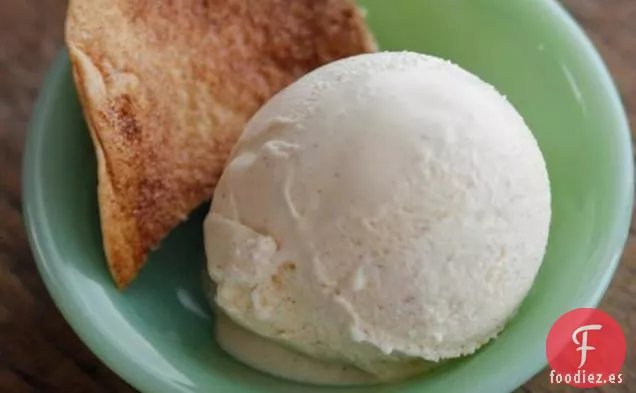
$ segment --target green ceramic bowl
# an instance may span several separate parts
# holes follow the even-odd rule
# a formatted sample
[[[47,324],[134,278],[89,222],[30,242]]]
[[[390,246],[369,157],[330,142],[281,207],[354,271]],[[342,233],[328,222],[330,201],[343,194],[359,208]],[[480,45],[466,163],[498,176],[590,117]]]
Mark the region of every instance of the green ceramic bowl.
[[[368,20],[383,49],[421,51],[448,58],[495,85],[519,109],[535,133],[547,161],[553,194],[553,221],[547,255],[535,286],[516,317],[499,338],[470,358],[455,361],[429,375],[398,384],[375,387],[337,389],[341,392],[389,393],[462,392],[508,392],[522,384],[545,365],[544,345],[548,330],[557,317],[572,308],[597,306],[613,275],[626,238],[632,203],[632,159],[628,127],[618,95],[603,63],[584,34],[557,3],[547,0],[518,1],[502,0],[364,0]],[[124,293],[117,292],[110,279],[101,245],[96,196],[96,166],[93,150],[71,78],[67,55],[59,55],[44,85],[31,123],[24,164],[24,194],[25,214],[34,253],[44,281],[65,317],[88,346],[109,366],[139,390],[149,393],[204,392],[331,392],[336,388],[303,386],[264,375],[234,361],[219,349],[212,337],[212,321],[200,287],[200,273],[204,263],[201,226],[206,207],[202,207],[156,251],[136,282]]]

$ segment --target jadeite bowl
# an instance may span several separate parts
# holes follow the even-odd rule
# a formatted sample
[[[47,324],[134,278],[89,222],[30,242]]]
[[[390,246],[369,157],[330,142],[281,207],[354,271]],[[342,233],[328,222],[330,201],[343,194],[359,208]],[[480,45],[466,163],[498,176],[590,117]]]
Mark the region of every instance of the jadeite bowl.
[[[368,11],[368,20],[383,50],[418,50],[449,59],[495,85],[518,108],[535,134],[547,161],[553,194],[553,219],[547,255],[537,280],[522,308],[500,337],[474,355],[451,363],[428,375],[402,383],[375,387],[336,389],[342,393],[510,392],[546,366],[545,341],[549,328],[562,313],[577,307],[596,307],[612,278],[626,239],[632,203],[632,159],[628,126],[618,95],[603,62],[583,33],[558,3],[547,0],[517,1],[502,0],[406,1],[366,0],[361,3]],[[234,392],[332,392],[335,388],[305,386],[271,377],[243,366],[221,351],[213,339],[212,318],[203,297],[200,276],[204,263],[201,223],[206,211],[205,205],[171,235],[154,254],[138,279],[124,294],[116,290],[107,271],[101,241],[96,196],[96,165],[93,150],[71,78],[67,55],[63,52],[56,60],[43,87],[31,123],[24,162],[24,208],[32,246],[43,279],[65,318],[96,355],[137,389],[147,393]]]

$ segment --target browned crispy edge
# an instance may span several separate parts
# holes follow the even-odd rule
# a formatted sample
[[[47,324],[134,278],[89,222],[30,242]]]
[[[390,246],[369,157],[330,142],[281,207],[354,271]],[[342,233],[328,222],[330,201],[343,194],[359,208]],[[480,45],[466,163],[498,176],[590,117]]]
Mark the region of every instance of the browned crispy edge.
[[[69,47],[69,56],[73,65],[72,72],[84,115],[94,147],[96,155],[98,176],[98,187],[97,192],[103,244],[110,271],[117,286],[122,289],[135,279],[146,256],[143,250],[135,224],[135,217],[129,212],[128,214],[118,201],[113,188],[107,158],[104,153],[96,124],[100,119],[93,116],[97,111],[92,109],[92,101],[87,98],[87,87],[85,80],[84,69],[80,66],[81,61],[76,55],[73,48]],[[133,263],[122,263],[118,261],[129,258]],[[121,271],[121,267],[134,267],[125,271]]]

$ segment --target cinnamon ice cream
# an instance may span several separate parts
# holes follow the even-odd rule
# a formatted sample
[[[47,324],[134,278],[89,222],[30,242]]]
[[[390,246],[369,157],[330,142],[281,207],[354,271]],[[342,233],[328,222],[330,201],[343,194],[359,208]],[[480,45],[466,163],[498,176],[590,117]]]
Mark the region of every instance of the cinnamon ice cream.
[[[209,275],[216,284],[216,303],[232,321],[248,331],[313,359],[350,365],[384,382],[424,371],[432,363],[473,353],[500,332],[530,290],[545,253],[551,215],[549,182],[544,159],[534,137],[514,107],[490,85],[449,62],[422,54],[385,52],[357,56],[330,64],[310,73],[274,97],[252,118],[235,148],[219,184],[205,226],[206,248]]]

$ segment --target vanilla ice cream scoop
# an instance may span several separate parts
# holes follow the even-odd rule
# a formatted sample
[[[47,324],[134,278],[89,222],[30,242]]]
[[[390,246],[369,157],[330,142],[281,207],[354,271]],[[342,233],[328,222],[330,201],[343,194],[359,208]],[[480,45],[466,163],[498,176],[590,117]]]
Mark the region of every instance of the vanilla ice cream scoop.
[[[491,86],[449,62],[421,54],[385,52],[358,56],[328,64],[304,77],[271,99],[249,122],[232,155],[218,185],[205,226],[208,272],[217,285],[216,302],[232,321],[251,331],[318,360],[344,362],[386,380],[425,368],[426,363],[471,354],[499,333],[527,294],[540,267],[546,247],[551,216],[549,183],[545,163],[534,137],[516,110]]]

